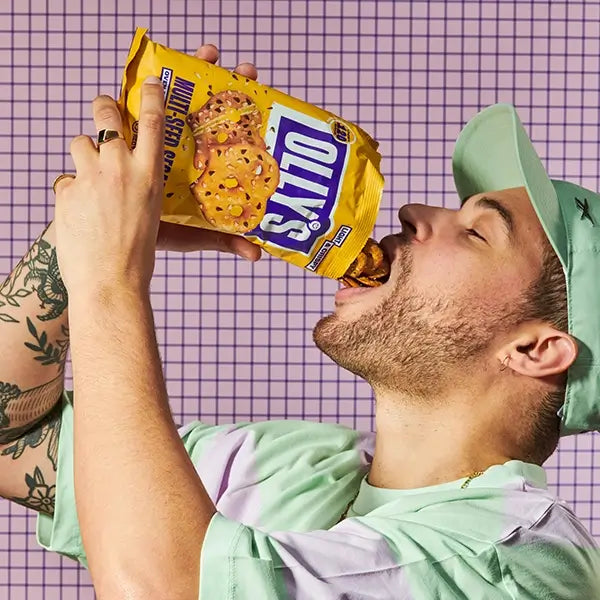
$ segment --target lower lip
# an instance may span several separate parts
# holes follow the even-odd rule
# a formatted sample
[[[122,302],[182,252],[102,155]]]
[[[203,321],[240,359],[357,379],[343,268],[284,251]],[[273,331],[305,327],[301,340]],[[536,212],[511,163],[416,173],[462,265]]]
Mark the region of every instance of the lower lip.
[[[352,297],[361,295],[373,291],[374,288],[369,287],[365,288],[361,287],[349,287],[347,288],[343,288],[337,291],[335,295],[335,299],[336,303],[340,303],[345,301]]]

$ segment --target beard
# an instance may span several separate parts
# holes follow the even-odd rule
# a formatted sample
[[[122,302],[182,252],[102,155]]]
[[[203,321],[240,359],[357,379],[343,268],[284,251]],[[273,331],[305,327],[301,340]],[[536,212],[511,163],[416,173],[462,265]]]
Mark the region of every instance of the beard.
[[[318,348],[339,365],[367,381],[377,391],[398,394],[421,399],[434,398],[450,386],[455,385],[470,373],[484,368],[481,360],[500,330],[515,322],[515,310],[508,306],[483,307],[474,305],[467,293],[452,297],[442,292],[436,297],[420,295],[411,284],[412,260],[410,248],[407,243],[401,247],[398,269],[393,290],[376,306],[362,313],[360,318],[343,318],[334,313],[321,319],[313,329],[313,339]]]

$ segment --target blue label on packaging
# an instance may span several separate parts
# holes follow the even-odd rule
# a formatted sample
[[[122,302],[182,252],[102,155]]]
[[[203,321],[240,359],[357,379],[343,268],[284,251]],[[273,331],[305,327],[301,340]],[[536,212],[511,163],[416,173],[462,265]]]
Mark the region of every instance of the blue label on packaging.
[[[330,125],[297,112],[298,118],[291,118],[292,110],[274,104],[266,139],[272,154],[279,165],[279,184],[275,192],[267,202],[266,213],[259,226],[248,234],[278,247],[303,253],[310,254],[318,240],[331,230],[333,213],[338,201],[349,148],[347,144],[338,140],[332,135]]]

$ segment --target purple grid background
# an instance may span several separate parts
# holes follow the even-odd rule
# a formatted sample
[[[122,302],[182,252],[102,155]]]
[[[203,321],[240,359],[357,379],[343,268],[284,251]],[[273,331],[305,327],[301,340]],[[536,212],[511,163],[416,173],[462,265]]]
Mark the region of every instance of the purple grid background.
[[[394,215],[401,204],[410,201],[457,207],[449,159],[460,127],[481,108],[497,101],[514,102],[550,174],[598,190],[599,144],[600,2],[451,1],[439,2],[280,0],[11,0],[0,5],[0,190],[0,274],[7,275],[53,215],[53,199],[48,187],[58,173],[73,169],[68,150],[69,138],[82,132],[93,135],[88,102],[99,92],[118,94],[121,73],[134,28],[148,25],[153,39],[190,53],[204,40],[222,47],[222,65],[230,67],[247,59],[258,65],[262,81],[358,122],[381,142],[386,189],[375,233],[379,238],[397,226]],[[152,299],[174,416],[179,424],[198,418],[211,423],[284,417],[340,422],[359,429],[373,427],[371,388],[335,366],[312,345],[311,330],[318,317],[331,311],[336,285],[266,256],[256,266],[210,252],[200,257],[160,253],[156,266]],[[72,561],[43,551],[35,542],[35,514],[0,499],[0,599],[93,599],[89,574]],[[566,439],[547,465],[551,486],[568,502],[596,536],[600,536],[600,494],[592,486],[600,478],[593,451],[600,445],[596,433]]]

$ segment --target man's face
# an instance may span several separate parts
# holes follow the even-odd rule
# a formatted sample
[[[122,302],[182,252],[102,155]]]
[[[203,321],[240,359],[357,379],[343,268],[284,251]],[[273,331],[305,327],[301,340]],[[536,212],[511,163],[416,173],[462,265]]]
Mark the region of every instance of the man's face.
[[[539,276],[544,245],[548,243],[524,187],[473,195],[458,211],[415,204],[404,205],[399,211],[402,233],[385,237],[381,242],[392,263],[390,279],[385,285],[356,294],[340,293],[336,299],[335,312],[321,319],[314,328],[313,337],[317,346],[341,366],[364,378],[377,390],[427,397],[439,392],[462,377],[476,376],[490,359],[494,345],[500,343],[518,321],[526,290]]]

